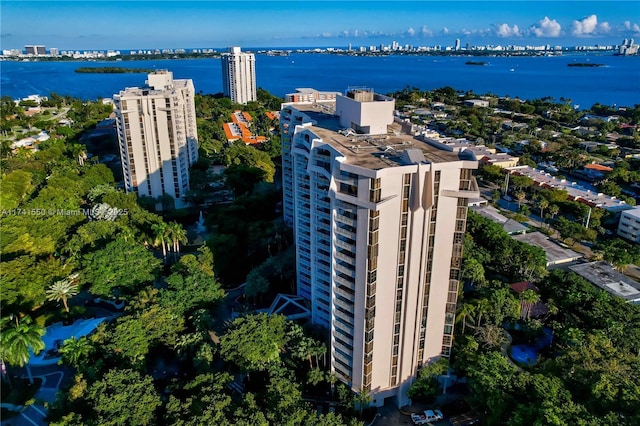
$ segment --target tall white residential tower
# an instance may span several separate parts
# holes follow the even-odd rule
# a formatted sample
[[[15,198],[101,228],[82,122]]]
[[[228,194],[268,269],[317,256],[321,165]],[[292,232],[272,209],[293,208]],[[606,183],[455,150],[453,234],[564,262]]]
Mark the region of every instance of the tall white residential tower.
[[[327,327],[331,333],[331,370],[355,391],[370,390],[374,404],[380,407],[388,397],[400,406],[409,403],[406,393],[420,367],[443,356],[448,357],[451,351],[467,212],[467,199],[480,196],[471,171],[478,166],[472,151],[451,152],[428,145],[412,124],[394,118],[394,100],[363,88],[336,95],[335,100],[283,103],[280,116],[283,156],[284,217],[294,227],[297,255],[297,293],[311,302],[313,322]]]
[[[223,92],[224,96],[230,97],[234,103],[243,104],[257,99],[256,88],[255,61],[255,54],[241,52],[240,47],[229,47],[228,52],[221,54],[223,86]]]
[[[198,149],[193,80],[174,80],[172,72],[161,70],[148,75],[146,86],[138,88],[127,88],[114,96],[114,104],[125,188],[127,192],[135,191],[140,196],[148,196],[156,198],[168,194],[175,199],[175,206],[179,208],[185,205],[183,198],[189,187],[189,167],[198,159]]]

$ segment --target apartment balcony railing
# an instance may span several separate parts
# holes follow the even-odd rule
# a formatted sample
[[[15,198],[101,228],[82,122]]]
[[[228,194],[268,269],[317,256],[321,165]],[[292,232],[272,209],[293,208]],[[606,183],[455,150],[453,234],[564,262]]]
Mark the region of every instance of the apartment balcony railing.
[[[335,233],[350,239],[355,239],[355,233],[349,231],[342,228],[336,226],[334,229],[334,231]]]
[[[356,245],[354,244],[349,243],[336,239],[334,243],[336,247],[346,250],[352,253],[356,253]],[[350,256],[353,257],[353,256],[354,255]]]
[[[351,294],[337,286],[335,287],[334,288],[334,293],[343,297],[353,303],[355,302],[355,296]]]
[[[350,277],[355,278],[355,271],[350,269],[350,268],[343,266],[338,263],[334,263],[334,270],[343,274]]]
[[[354,306],[353,308],[353,304],[347,303],[343,301],[336,298],[333,299],[333,304],[336,306],[338,306],[345,310],[349,312],[353,312]]]
[[[345,286],[350,288],[354,286],[354,282],[351,281],[340,276],[336,275],[337,276],[334,276],[333,280],[336,284]]]
[[[316,205],[323,208],[329,209],[331,208],[330,203],[317,199],[314,200]]]
[[[340,214],[336,214],[335,216],[336,220],[337,220],[345,224],[352,226],[357,226],[357,220],[356,220]]]
[[[351,264],[354,262],[354,258],[350,256],[344,254],[337,251],[333,254],[335,258],[343,261],[349,264]]]
[[[346,327],[353,327],[354,321],[354,319],[352,315],[348,315],[338,310],[337,310],[334,305],[333,314],[333,318],[337,323],[341,324]]]
[[[339,342],[334,340],[332,344],[335,348],[339,349],[343,352],[350,355],[353,353],[353,350],[349,348],[345,345]],[[341,354],[339,353],[335,354],[339,356],[344,359],[342,360],[345,361],[347,360],[344,360],[345,357]]]

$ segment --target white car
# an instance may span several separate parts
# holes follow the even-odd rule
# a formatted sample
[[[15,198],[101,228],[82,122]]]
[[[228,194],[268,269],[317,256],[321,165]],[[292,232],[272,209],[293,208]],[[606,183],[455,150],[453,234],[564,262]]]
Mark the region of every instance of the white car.
[[[430,422],[435,422],[443,419],[443,416],[440,410],[426,410],[421,413],[415,413],[411,415],[411,419],[415,425],[424,425]]]

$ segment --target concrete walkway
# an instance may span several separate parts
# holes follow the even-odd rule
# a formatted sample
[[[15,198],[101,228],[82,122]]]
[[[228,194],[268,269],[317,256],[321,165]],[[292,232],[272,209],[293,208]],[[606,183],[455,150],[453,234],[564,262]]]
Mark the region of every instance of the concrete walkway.
[[[45,420],[47,413],[46,405],[55,402],[57,393],[64,378],[64,371],[54,371],[40,375],[34,375],[34,378],[42,379],[42,384],[34,396],[36,403],[26,406],[22,406],[19,411],[19,415],[9,419],[0,421],[0,425],[5,426],[44,426],[49,424]]]

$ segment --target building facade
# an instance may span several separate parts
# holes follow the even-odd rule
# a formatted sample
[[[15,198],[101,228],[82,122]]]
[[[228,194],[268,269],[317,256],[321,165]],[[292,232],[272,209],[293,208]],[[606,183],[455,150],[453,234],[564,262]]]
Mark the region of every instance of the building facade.
[[[221,55],[223,86],[223,95],[230,98],[234,103],[243,104],[257,99],[256,86],[255,63],[255,54],[241,52],[240,47],[229,47],[228,52]]]
[[[31,55],[38,56],[46,55],[46,47],[43,45],[26,45],[25,47],[25,51],[27,55]]]
[[[617,234],[622,237],[635,243],[640,243],[640,207],[634,207],[621,212],[619,224],[618,225]]]
[[[168,195],[174,199],[176,208],[185,207],[184,195],[189,189],[189,168],[198,158],[198,147],[194,95],[195,91],[192,80],[174,80],[171,72],[163,70],[149,74],[146,86],[139,88],[128,88],[113,96],[125,189],[128,192],[135,192],[140,196],[147,196],[156,198]]]
[[[356,392],[366,389],[371,392],[374,404],[380,406],[390,397],[399,406],[409,403],[406,393],[420,367],[443,356],[448,357],[451,351],[467,211],[467,199],[480,196],[471,171],[478,167],[473,151],[451,152],[433,147],[411,132],[411,124],[394,120],[394,99],[361,89],[337,95],[335,101],[283,103],[280,115],[283,161],[284,218],[294,227],[297,255],[297,293],[311,302],[313,322],[331,331],[331,367],[333,372]]]

